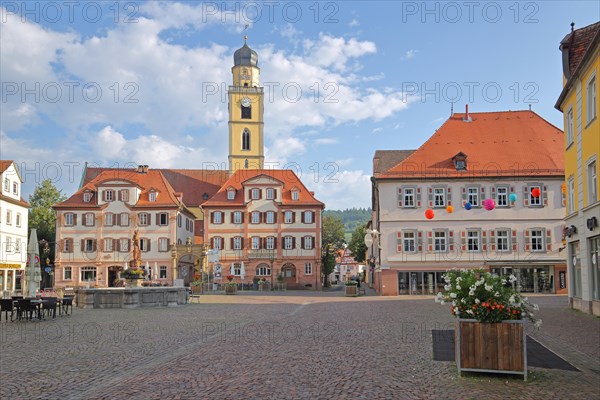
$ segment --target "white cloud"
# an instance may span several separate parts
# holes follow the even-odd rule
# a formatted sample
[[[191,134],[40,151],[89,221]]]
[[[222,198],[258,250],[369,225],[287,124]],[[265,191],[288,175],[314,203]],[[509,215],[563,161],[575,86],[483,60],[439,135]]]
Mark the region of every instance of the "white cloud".
[[[282,168],[287,164],[291,162],[296,163],[299,161],[298,157],[305,153],[306,147],[306,143],[298,138],[289,136],[285,137],[275,138],[271,146],[265,149],[265,155],[266,163],[270,167],[277,169]]]
[[[382,129],[384,128],[377,127],[379,128],[374,128],[371,133],[374,134],[376,134],[384,130]]]
[[[360,25],[359,21],[355,18],[353,19],[352,19],[350,23],[347,25],[350,27],[355,27]]]
[[[335,138],[319,138],[314,141],[314,144],[319,145],[326,145],[335,144],[339,143],[339,139]]]
[[[403,59],[410,59],[414,58],[419,51],[420,50],[410,49],[408,51],[407,50]]]
[[[314,190],[318,199],[326,204],[326,209],[342,209],[355,207],[358,205],[369,206],[371,197],[370,184],[370,175],[364,173],[360,170],[345,170],[337,172],[334,176],[327,174],[322,174],[316,182],[311,179],[305,179],[304,182],[310,190]]]

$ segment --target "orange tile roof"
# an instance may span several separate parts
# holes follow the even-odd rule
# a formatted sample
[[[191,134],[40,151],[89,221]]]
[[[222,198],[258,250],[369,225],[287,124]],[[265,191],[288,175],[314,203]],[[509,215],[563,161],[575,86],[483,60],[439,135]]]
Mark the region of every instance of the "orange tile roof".
[[[14,162],[11,160],[0,160],[0,173],[2,173],[8,169],[8,167]]]
[[[27,208],[31,208],[31,205],[22,198],[19,199],[19,200],[0,194],[0,200],[1,200],[17,205]]]
[[[204,197],[210,198],[220,189],[223,184],[229,177],[229,172],[225,170],[179,169],[153,169],[149,168],[149,171],[160,171],[175,191],[183,193],[183,202],[187,207],[194,207],[200,205],[206,201]],[[113,171],[126,175],[138,173],[135,168],[129,169],[86,167],[82,181],[83,187],[102,172]]]
[[[225,182],[217,193],[203,205],[204,207],[227,206],[240,206],[244,205],[243,184],[249,180],[253,179],[262,175],[273,178],[275,184],[283,184],[282,199],[282,204],[290,206],[297,205],[309,205],[324,208],[324,204],[316,199],[313,193],[307,189],[295,173],[291,170],[257,169],[255,170],[238,170]],[[235,188],[238,192],[233,200],[227,200],[227,189],[230,187]],[[296,188],[299,192],[299,199],[295,201],[291,197],[291,189]]]
[[[139,187],[142,191],[135,207],[176,207],[180,205],[179,201],[175,195],[175,191],[160,171],[156,170],[150,170],[146,173],[139,173],[134,170],[112,169],[106,169],[98,174],[75,193],[65,201],[54,205],[55,208],[71,208],[75,207],[86,208],[92,208],[99,207],[94,198],[90,204],[83,201],[83,193],[89,190],[97,194],[98,186],[108,181],[121,180],[130,182]],[[158,194],[155,202],[149,202],[149,195],[151,190],[156,190]]]
[[[452,116],[421,146],[412,154],[386,172],[382,172],[377,178],[444,178],[541,175],[558,176],[564,175],[564,136],[562,131],[542,118],[533,111],[519,111],[470,113],[471,122],[464,122],[465,114],[457,113]],[[467,171],[457,171],[451,159],[460,152],[466,153]]]

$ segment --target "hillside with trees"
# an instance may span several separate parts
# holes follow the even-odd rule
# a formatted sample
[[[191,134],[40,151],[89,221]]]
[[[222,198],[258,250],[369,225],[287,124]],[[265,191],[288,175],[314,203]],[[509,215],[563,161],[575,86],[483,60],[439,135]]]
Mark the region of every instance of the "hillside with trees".
[[[341,220],[343,224],[346,238],[346,243],[350,241],[353,232],[360,226],[362,226],[371,220],[372,210],[369,208],[351,208],[353,209],[337,210],[325,210],[323,214],[325,218],[326,215]]]

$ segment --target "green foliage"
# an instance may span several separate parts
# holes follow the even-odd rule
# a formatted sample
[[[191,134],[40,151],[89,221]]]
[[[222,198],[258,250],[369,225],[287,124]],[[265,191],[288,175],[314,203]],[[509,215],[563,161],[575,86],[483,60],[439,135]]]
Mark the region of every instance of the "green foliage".
[[[366,225],[361,225],[354,230],[352,234],[351,240],[348,247],[351,251],[353,256],[357,262],[361,263],[365,261],[367,247],[364,242],[364,238],[366,234]]]
[[[28,196],[31,207],[29,214],[29,229],[36,229],[38,240],[46,240],[49,244],[48,251],[45,252],[43,247],[40,247],[40,254],[43,266],[47,257],[54,261],[54,254],[55,246],[53,245],[56,241],[56,214],[52,207],[56,203],[64,201],[67,197],[54,186],[51,180],[47,179],[41,182],[35,189],[32,195]]]
[[[369,208],[351,208],[353,209],[337,210],[325,210],[323,214],[325,218],[325,216],[331,216],[337,218],[341,220],[344,227],[346,233],[351,233],[358,227],[365,224],[372,219],[372,210]]]
[[[344,242],[344,226],[342,223],[341,219],[329,215],[323,216],[322,231],[322,248],[324,248],[330,243],[333,247],[333,248],[337,249],[341,248]]]

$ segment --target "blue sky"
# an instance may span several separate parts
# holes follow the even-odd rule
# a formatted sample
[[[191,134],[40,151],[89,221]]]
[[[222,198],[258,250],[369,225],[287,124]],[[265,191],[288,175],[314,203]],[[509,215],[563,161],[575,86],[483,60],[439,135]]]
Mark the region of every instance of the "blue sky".
[[[68,195],[78,186],[83,162],[106,166],[147,164],[151,167],[194,168],[224,166],[227,159],[227,102],[222,88],[231,83],[232,53],[243,44],[243,34],[249,35],[248,44],[258,52],[262,83],[269,83],[273,95],[265,103],[266,160],[271,166],[296,168],[303,180],[329,208],[369,207],[371,162],[374,150],[417,148],[449,117],[452,100],[455,112],[463,112],[467,101],[472,112],[531,108],[555,125],[562,127],[562,115],[553,108],[562,86],[559,42],[569,31],[572,20],[578,28],[600,20],[600,7],[596,1],[492,2],[276,2],[266,3],[244,2],[158,2],[144,3],[72,2],[33,3],[3,2],[0,40],[2,93],[0,131],[0,159],[14,159],[23,168],[25,197],[42,178],[49,177]]]

